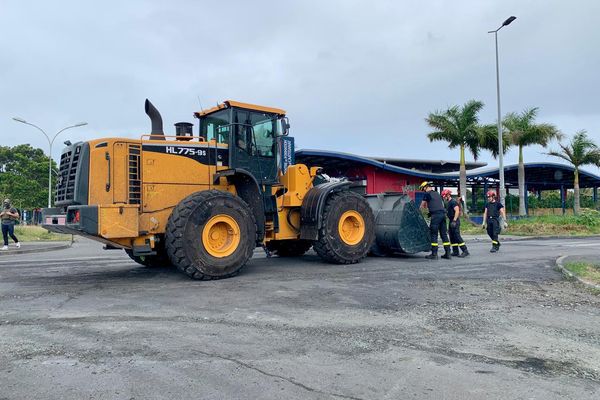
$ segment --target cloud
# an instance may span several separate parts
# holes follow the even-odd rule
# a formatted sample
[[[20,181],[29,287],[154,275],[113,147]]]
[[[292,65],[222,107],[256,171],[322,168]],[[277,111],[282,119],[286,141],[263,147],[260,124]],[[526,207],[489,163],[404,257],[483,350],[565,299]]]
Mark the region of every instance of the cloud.
[[[477,98],[485,102],[482,122],[496,121],[495,58],[493,36],[486,32],[496,28],[508,15],[517,15],[517,21],[499,32],[502,112],[518,111],[531,106],[540,107],[540,122],[552,122],[568,134],[584,128],[600,143],[600,117],[595,90],[599,87],[600,53],[592,50],[600,38],[595,19],[600,13],[600,3],[583,1],[570,3],[559,1],[402,1],[252,1],[207,2],[201,1],[56,2],[4,0],[0,21],[0,75],[0,131],[4,144],[30,143],[45,148],[45,139],[32,128],[12,122],[11,116],[20,116],[53,133],[74,122],[87,121],[90,125],[62,133],[60,139],[83,140],[105,136],[137,137],[149,131],[150,124],[142,109],[146,96],[161,110],[167,131],[173,122],[194,121],[191,113],[229,98],[287,109],[299,147],[329,149],[364,154],[411,158],[457,159],[457,155],[442,143],[429,143],[424,119],[429,112]],[[526,160],[545,160],[539,149],[527,150]],[[506,158],[508,163],[517,161],[513,150]],[[481,160],[496,163],[485,152]]]

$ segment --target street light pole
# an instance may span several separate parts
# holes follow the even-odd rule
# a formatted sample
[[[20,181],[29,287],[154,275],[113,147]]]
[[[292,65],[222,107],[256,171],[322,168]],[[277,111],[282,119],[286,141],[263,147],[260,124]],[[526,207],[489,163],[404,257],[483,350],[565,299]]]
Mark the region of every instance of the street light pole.
[[[52,149],[53,143],[57,136],[62,132],[68,129],[82,126],[87,125],[87,122],[83,122],[68,126],[64,128],[59,131],[50,139],[50,138],[43,129],[34,124],[27,121],[21,118],[13,117],[13,119],[17,122],[23,123],[34,127],[40,131],[46,138],[48,142],[49,146],[49,151],[48,184],[48,208],[52,207],[51,206],[52,178]]]
[[[498,43],[497,34],[501,28],[508,25],[513,22],[516,18],[515,16],[511,16],[503,22],[499,28],[493,31],[489,31],[488,33],[494,33],[495,39],[496,66],[497,94],[497,119],[498,141],[498,156],[499,168],[500,190],[499,196],[501,204],[504,204],[506,195],[504,172],[503,157],[503,138],[502,131],[501,112],[500,91],[499,68]]]

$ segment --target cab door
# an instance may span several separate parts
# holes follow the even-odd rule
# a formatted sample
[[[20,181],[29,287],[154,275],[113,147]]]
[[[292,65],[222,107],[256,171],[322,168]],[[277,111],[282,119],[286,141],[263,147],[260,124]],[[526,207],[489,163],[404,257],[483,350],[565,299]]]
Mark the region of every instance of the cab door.
[[[233,118],[233,139],[230,143],[230,168],[241,168],[250,172],[257,180],[260,184],[272,184],[276,182],[277,176],[275,129],[277,120],[275,116],[269,114],[238,109],[235,108]]]

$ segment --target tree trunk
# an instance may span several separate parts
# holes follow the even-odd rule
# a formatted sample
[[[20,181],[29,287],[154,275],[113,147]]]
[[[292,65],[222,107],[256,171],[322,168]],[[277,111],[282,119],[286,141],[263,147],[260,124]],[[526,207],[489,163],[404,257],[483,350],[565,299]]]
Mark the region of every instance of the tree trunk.
[[[465,154],[465,150],[464,145],[460,145],[460,164],[459,183],[460,187],[459,187],[461,199],[462,199],[462,204],[464,205],[463,209],[463,213],[465,216],[468,215],[468,209],[466,201],[466,195],[467,191],[466,182],[466,177]]]
[[[579,174],[578,167],[575,167],[574,176],[574,215],[578,215],[580,211],[580,197],[579,178]]]
[[[525,172],[523,158],[523,146],[519,146],[519,154],[518,177],[519,201],[519,216],[526,216],[525,193]]]

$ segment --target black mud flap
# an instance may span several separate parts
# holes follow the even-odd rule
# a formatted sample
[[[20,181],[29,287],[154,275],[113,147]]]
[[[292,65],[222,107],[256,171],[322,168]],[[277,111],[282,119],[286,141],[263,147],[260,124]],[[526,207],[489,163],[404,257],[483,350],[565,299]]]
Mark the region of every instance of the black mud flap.
[[[352,182],[344,181],[339,182],[332,182],[326,183],[316,186],[309,190],[303,200],[301,208],[301,231],[300,238],[307,240],[317,240],[319,230],[322,224],[322,216],[327,199],[330,194],[348,189],[352,186]]]

